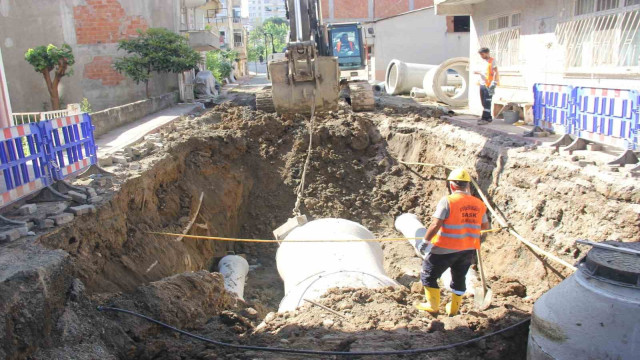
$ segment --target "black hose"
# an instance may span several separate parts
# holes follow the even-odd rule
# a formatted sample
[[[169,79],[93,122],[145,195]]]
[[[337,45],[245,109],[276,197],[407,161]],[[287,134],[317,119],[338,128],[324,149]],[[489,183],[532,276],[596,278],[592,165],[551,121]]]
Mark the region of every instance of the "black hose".
[[[245,350],[285,353],[300,354],[334,356],[374,356],[405,355],[444,351],[458,347],[468,345],[505,332],[529,323],[530,317],[515,324],[494,332],[472,339],[456,343],[426,348],[403,350],[379,351],[352,352],[338,351],[322,351],[303,349],[293,349],[231,344],[210,339],[184,331],[144,315],[129,310],[111,307],[98,306],[98,311],[107,311],[124,313],[130,315],[140,318],[195,339],[215,345],[219,346]]]

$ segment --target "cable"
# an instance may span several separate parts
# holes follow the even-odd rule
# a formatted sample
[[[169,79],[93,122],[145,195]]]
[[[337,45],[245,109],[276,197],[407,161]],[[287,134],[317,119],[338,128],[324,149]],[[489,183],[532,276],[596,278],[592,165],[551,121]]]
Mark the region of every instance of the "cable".
[[[346,242],[386,242],[403,241],[424,239],[421,237],[412,237],[408,238],[404,237],[394,238],[364,239],[312,239],[308,240],[300,239],[284,240],[262,239],[231,238],[182,234],[158,232],[147,232],[148,234],[179,237],[179,242],[182,238],[211,240],[222,241],[242,242],[265,243],[280,243],[284,242],[293,243],[316,243],[323,242],[321,243],[329,242],[333,243]],[[497,228],[495,229],[482,230],[481,234],[500,231],[504,228]]]
[[[456,343],[432,347],[406,350],[374,351],[361,351],[357,352],[335,351],[324,351],[304,349],[293,349],[270,347],[232,344],[210,339],[182,330],[149,317],[129,310],[111,307],[98,306],[96,310],[100,311],[119,312],[140,318],[192,338],[208,343],[219,346],[244,350],[248,350],[270,352],[314,355],[335,356],[374,356],[407,355],[443,351],[458,347],[468,345],[505,332],[529,323],[530,317],[524,320],[497,331],[472,339]]]
[[[311,115],[309,124],[308,128],[309,134],[309,145],[306,159],[303,167],[303,171],[301,177],[301,181],[297,193],[297,197],[293,212],[294,216],[301,216],[299,208],[304,194],[306,174],[311,157],[312,152],[312,148],[313,132],[315,121],[316,94],[316,90],[314,88],[312,99],[311,111]],[[316,87],[317,89],[317,82]]]

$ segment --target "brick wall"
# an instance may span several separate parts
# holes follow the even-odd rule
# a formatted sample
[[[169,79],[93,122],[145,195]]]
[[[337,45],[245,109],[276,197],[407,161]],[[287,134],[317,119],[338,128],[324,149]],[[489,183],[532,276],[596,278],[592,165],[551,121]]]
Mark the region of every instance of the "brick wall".
[[[333,0],[333,14],[330,13],[329,0],[322,0],[323,12],[323,17],[332,21],[338,21],[342,19],[369,19],[370,9],[376,19],[384,18],[409,11],[423,8],[433,6],[435,0],[413,0],[413,6],[412,8],[409,0],[377,0],[373,1],[365,0]],[[375,8],[369,9],[370,5]]]
[[[369,0],[349,0],[347,1],[334,1],[334,11],[337,18],[339,14],[344,18],[367,18],[369,14],[368,12],[369,4]]]
[[[113,69],[113,58],[109,56],[97,56],[93,58],[92,62],[85,65],[83,77],[87,79],[96,80],[101,80],[103,86],[117,86],[125,77]]]
[[[77,6],[73,8],[73,12],[77,39],[78,44],[98,44],[115,43],[120,40],[137,34],[137,29],[147,30],[148,26],[147,20],[140,16],[128,16],[120,3],[116,0],[86,0],[87,6]]]

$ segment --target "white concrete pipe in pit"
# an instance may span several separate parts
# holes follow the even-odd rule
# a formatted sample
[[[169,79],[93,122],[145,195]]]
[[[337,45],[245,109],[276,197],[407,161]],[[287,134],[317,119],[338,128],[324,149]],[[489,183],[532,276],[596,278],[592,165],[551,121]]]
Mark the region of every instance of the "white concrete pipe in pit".
[[[284,282],[285,296],[280,303],[279,312],[291,311],[304,304],[306,299],[317,300],[330,289],[343,287],[364,288],[378,288],[390,286],[400,286],[397,282],[386,275],[383,266],[383,253],[380,243],[356,241],[352,242],[324,242],[328,240],[352,240],[373,239],[374,235],[362,225],[348,220],[327,218],[313,221],[293,230],[281,243],[276,255],[278,271]],[[294,240],[303,242],[290,242]]]
[[[396,59],[394,59],[389,64],[386,70],[385,81],[385,88],[387,93],[391,95],[407,94],[415,87],[422,88],[424,78],[428,71],[438,66],[436,65],[430,65],[410,63],[406,63]]]
[[[244,288],[249,269],[249,265],[245,258],[237,255],[228,255],[221,259],[218,266],[219,268],[219,272],[223,275],[225,284],[225,289],[230,292],[236,294],[238,298],[244,301]]]
[[[426,257],[425,249],[427,252],[431,250],[430,245],[425,242],[423,238],[426,234],[427,230],[423,224],[419,220],[415,214],[401,214],[396,220],[395,225],[396,229],[402,233],[404,237],[408,238],[408,241],[414,249],[417,255],[423,259]],[[476,271],[470,268],[466,276],[466,285],[468,293],[475,293],[475,284],[477,280],[477,275]],[[447,290],[451,290],[450,288],[451,276],[450,269],[447,269],[440,278],[442,284]],[[416,237],[420,239],[410,239]]]

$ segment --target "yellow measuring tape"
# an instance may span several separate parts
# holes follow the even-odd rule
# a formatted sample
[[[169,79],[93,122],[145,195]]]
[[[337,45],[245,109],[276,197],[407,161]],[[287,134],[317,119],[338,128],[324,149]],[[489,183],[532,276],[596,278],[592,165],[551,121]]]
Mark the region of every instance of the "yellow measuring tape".
[[[153,232],[148,232],[149,234],[180,237],[192,239],[199,239],[220,241],[241,242],[266,243],[280,243],[285,240],[249,239],[204,236],[179,234],[175,233]],[[411,238],[402,237],[398,238],[391,238],[369,239],[350,239],[338,240],[334,239],[328,240],[323,240],[319,239],[309,240],[296,239],[292,240],[287,240],[285,241],[291,243],[302,242],[308,243],[321,242],[384,242],[403,241],[423,239],[423,237],[413,237]],[[499,231],[503,228],[495,228],[497,229],[481,230],[482,234]]]

